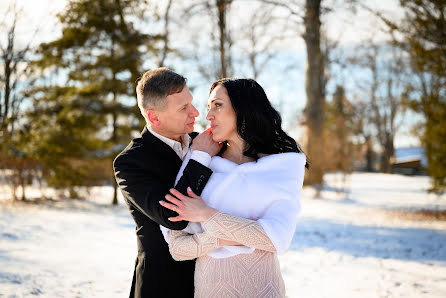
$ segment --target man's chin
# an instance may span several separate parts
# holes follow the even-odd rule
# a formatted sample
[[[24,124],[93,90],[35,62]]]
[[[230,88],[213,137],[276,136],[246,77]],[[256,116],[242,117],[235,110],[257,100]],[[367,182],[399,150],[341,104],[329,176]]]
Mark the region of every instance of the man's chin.
[[[194,125],[187,125],[186,129],[186,133],[192,133],[194,130]]]

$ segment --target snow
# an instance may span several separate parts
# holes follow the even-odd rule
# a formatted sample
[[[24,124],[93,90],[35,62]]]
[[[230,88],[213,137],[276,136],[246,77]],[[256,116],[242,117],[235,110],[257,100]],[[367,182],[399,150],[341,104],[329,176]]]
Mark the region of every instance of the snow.
[[[327,184],[316,199],[313,188],[304,188],[302,202],[302,212],[290,250],[279,257],[288,297],[446,297],[446,218],[434,220],[429,214],[446,212],[446,195],[439,197],[426,193],[429,184],[428,177],[412,177],[397,175],[354,173],[343,186],[340,174],[330,174],[326,176]],[[0,297],[128,297],[136,252],[136,238],[134,232],[134,224],[121,197],[119,206],[109,206],[112,188],[108,187],[94,188],[87,200],[62,200],[48,201],[43,204],[33,203],[15,203],[1,198],[6,196],[5,187],[0,190]],[[39,191],[28,190],[30,195],[39,196]]]

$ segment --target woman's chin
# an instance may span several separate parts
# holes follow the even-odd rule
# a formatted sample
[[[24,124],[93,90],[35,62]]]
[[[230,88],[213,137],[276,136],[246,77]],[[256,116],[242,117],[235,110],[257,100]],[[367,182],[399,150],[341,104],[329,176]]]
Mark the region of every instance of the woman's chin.
[[[224,140],[220,137],[219,137],[216,135],[212,135],[212,138],[214,142],[223,142]]]

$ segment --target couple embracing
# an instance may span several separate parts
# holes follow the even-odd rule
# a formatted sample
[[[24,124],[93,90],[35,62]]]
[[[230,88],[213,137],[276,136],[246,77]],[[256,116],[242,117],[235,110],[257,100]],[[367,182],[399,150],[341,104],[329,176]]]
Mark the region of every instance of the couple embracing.
[[[211,127],[200,134],[193,132],[195,118],[200,114],[192,103],[192,96],[187,87],[184,77],[166,68],[159,68],[145,72],[136,88],[138,105],[147,123],[139,137],[134,139],[114,160],[115,176],[136,225],[138,254],[135,265],[130,297],[285,297],[285,286],[281,275],[277,254],[287,250],[293,237],[300,208],[300,197],[306,164],[306,159],[298,144],[281,129],[281,116],[272,106],[263,89],[256,81],[249,79],[222,79],[213,83],[210,89],[207,118]]]

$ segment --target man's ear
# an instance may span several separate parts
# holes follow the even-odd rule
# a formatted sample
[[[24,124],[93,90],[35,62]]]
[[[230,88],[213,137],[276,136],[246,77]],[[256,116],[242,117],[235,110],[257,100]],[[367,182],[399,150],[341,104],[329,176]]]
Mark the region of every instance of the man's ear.
[[[160,123],[157,112],[155,110],[151,109],[150,108],[147,112],[147,117],[150,123],[155,126],[159,126],[160,124]]]

